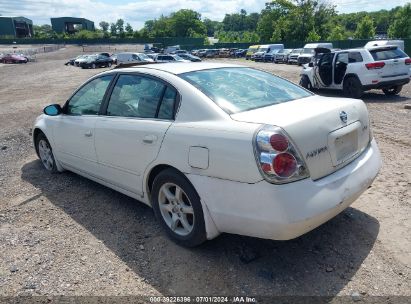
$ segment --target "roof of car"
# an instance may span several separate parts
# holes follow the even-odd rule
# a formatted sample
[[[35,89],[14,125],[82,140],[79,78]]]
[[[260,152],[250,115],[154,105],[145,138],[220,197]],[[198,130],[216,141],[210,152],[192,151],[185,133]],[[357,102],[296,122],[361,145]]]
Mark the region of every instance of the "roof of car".
[[[170,63],[150,64],[146,65],[127,68],[121,68],[114,71],[125,71],[129,72],[136,71],[140,71],[143,69],[151,69],[158,70],[166,72],[173,74],[180,74],[194,71],[212,69],[218,68],[237,67],[244,67],[240,65],[231,64],[215,63],[188,62],[190,63],[177,62],[179,63]]]

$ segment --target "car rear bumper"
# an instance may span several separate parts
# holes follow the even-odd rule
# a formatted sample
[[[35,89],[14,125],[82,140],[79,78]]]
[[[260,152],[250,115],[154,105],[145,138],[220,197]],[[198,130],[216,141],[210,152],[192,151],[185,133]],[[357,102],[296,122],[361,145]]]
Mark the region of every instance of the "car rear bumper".
[[[395,86],[404,85],[410,82],[410,78],[408,75],[407,77],[393,80],[385,81],[378,82],[377,84],[373,84],[363,85],[363,88],[364,90],[379,89],[389,88]]]
[[[381,165],[381,160],[379,150],[374,139],[367,149],[356,159],[346,166],[330,175],[315,181],[308,178],[297,182],[281,185],[276,185],[263,181],[254,184],[250,184],[224,180],[203,176],[187,174],[187,176],[197,190],[210,215],[212,222],[219,232],[224,232],[269,239],[284,240],[295,238],[312,230],[340,213],[356,200],[371,184],[379,172]]]

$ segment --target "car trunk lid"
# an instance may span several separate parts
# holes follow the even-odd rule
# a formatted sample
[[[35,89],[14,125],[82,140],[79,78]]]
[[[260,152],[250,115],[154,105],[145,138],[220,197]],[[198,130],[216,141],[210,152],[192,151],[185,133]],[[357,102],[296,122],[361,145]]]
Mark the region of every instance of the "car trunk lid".
[[[365,104],[360,100],[312,96],[310,97],[230,115],[233,120],[279,126],[288,134],[291,140],[296,146],[305,162],[313,180],[329,175],[353,160],[366,148],[370,140],[370,135],[368,114]]]

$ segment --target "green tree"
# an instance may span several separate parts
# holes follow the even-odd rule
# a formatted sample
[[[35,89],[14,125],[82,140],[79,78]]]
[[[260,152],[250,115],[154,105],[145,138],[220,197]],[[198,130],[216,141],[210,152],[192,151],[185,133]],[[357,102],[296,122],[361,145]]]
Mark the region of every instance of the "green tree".
[[[105,21],[101,21],[99,24],[99,25],[103,32],[108,32],[110,25],[109,23]]]
[[[389,37],[396,38],[411,38],[411,4],[409,3],[403,7],[398,10],[395,15],[394,21],[390,26],[388,30],[388,33]]]
[[[318,34],[314,28],[308,33],[308,35],[306,39],[307,42],[318,42],[321,38],[319,34]]]
[[[374,23],[371,17],[369,16],[365,16],[359,23],[355,32],[354,37],[360,39],[370,39],[374,37],[375,35],[375,28]]]
[[[112,23],[110,25],[110,32],[111,36],[117,36],[117,28],[116,24]]]
[[[343,40],[347,39],[347,35],[344,29],[341,25],[335,24],[337,25],[330,26],[330,28],[332,28],[330,33],[328,37],[325,39],[330,40]]]
[[[133,32],[134,32],[132,27],[128,22],[125,27],[125,31],[126,31],[128,37],[129,37],[133,36]]]
[[[122,19],[118,19],[116,22],[116,28],[118,33],[121,38],[125,37],[124,26],[124,20]]]
[[[35,38],[45,39],[50,38],[57,38],[57,34],[53,31],[51,26],[47,24],[43,25],[39,25],[41,26],[34,25],[33,27],[34,35]]]
[[[197,12],[187,9],[182,9],[170,15],[170,19],[172,27],[174,34],[174,36],[179,37],[188,37],[194,33],[202,35],[206,35],[207,30],[205,26],[201,20],[201,15]]]

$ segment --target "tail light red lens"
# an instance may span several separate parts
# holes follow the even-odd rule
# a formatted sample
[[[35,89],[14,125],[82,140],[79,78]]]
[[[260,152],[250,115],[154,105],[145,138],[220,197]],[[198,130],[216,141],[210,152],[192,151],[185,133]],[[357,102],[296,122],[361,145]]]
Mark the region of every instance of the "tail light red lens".
[[[270,138],[270,143],[273,149],[279,152],[283,152],[283,151],[287,150],[288,146],[288,139],[284,136],[280,134],[272,134]]]
[[[371,62],[373,63],[369,63],[365,64],[365,65],[368,70],[375,69],[380,69],[384,67],[385,65],[385,63],[383,62]]]
[[[411,63],[411,58],[407,58],[406,60],[405,58],[405,63],[406,65],[410,65]]]
[[[296,172],[297,168],[297,162],[294,156],[289,153],[279,153],[273,160],[273,169],[276,174],[281,177],[289,177],[293,175]]]
[[[264,126],[258,130],[255,136],[254,147],[255,156],[257,164],[262,175],[268,182],[278,184],[288,183],[305,178],[309,176],[305,163],[295,146],[287,135],[281,128],[273,126]]]

